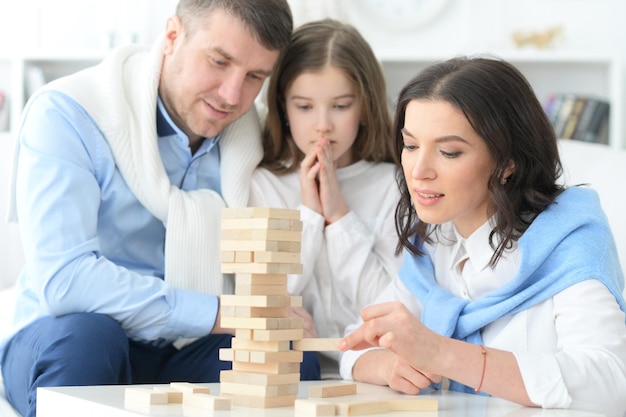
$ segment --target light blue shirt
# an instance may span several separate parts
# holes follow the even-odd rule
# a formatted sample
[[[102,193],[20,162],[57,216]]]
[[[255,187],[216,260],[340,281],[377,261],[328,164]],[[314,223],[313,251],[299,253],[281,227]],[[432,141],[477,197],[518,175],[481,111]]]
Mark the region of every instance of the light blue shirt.
[[[17,212],[27,265],[18,279],[19,294],[15,319],[16,331],[41,316],[66,314],[74,312],[93,312],[106,314],[117,320],[133,339],[161,343],[183,337],[199,337],[208,334],[214,326],[218,308],[217,296],[173,288],[164,281],[164,254],[165,228],[161,221],[142,206],[126,184],[118,169],[106,140],[90,116],[72,99],[62,93],[51,91],[40,95],[31,104],[19,135],[21,145],[17,181]],[[206,139],[195,154],[191,155],[188,138],[172,121],[159,99],[157,114],[158,149],[170,182],[184,190],[207,188],[220,192],[220,157],[218,138]]]

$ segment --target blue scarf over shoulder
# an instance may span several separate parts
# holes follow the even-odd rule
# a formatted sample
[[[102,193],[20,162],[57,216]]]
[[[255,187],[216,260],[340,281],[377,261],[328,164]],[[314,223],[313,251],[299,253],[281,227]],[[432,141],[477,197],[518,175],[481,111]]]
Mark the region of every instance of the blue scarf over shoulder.
[[[519,272],[512,281],[476,300],[470,301],[455,296],[439,287],[435,279],[434,269],[429,256],[418,257],[407,254],[399,274],[402,282],[423,305],[422,322],[430,329],[442,335],[476,344],[482,344],[481,329],[500,318],[517,313],[550,298],[570,286],[587,279],[597,279],[605,285],[615,297],[622,310],[626,311],[626,306],[623,296],[624,280],[614,240],[596,192],[590,189],[575,187],[566,190],[536,218],[518,241],[521,259]],[[450,390],[475,393],[473,389],[451,380]]]

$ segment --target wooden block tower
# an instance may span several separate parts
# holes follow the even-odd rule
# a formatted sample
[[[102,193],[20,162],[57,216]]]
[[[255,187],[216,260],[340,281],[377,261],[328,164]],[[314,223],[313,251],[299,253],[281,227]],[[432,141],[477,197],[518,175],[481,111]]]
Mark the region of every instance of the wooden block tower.
[[[287,274],[303,272],[300,260],[300,246],[302,234],[302,224],[299,210],[254,207],[256,208],[224,208],[222,214],[221,263],[222,273],[235,273],[235,294],[221,296],[221,327],[235,329],[236,333],[230,349],[221,349],[220,360],[232,361],[232,371],[222,371],[220,377],[220,395],[231,396],[234,405],[262,408],[293,406],[298,393],[301,366],[303,351],[292,350],[291,341],[303,339],[302,319],[288,317],[288,306],[302,306],[302,297],[290,296],[287,290]]]

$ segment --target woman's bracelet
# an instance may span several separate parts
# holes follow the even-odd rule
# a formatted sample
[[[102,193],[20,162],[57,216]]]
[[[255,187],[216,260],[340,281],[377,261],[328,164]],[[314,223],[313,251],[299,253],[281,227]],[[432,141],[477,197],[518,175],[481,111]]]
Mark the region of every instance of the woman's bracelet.
[[[486,366],[486,360],[487,352],[484,346],[480,345],[482,357],[483,357],[483,364],[481,376],[480,381],[478,386],[475,390],[475,393],[479,393],[482,387],[484,379]]]

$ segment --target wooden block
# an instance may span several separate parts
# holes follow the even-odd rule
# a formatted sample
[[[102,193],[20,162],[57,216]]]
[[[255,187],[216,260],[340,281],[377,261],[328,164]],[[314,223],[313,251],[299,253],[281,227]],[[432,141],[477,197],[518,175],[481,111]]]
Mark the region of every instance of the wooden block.
[[[282,307],[295,306],[294,303],[302,303],[302,296],[297,296],[300,300],[293,300],[294,297],[290,296],[278,295],[268,296],[264,295],[246,296],[224,294],[220,296],[220,305],[225,306],[235,306],[258,307]]]
[[[204,409],[209,410],[231,410],[231,399],[226,397],[218,396],[211,395],[203,393],[189,394],[191,393],[185,393],[183,397],[183,406],[190,406]]]
[[[288,231],[291,230],[291,220],[287,219],[261,218],[222,218],[221,225],[221,230],[240,230],[259,229],[284,230]]]
[[[336,403],[336,413],[339,415],[363,415],[370,414],[385,413],[389,411],[389,404],[385,399],[380,401],[370,401],[356,402],[340,403]]]
[[[235,255],[234,262],[237,263],[247,263],[254,262],[255,256],[254,257],[255,252],[251,251],[235,251]],[[223,261],[221,262],[225,262],[227,261]]]
[[[231,263],[221,262],[221,272],[226,273],[250,273],[261,274],[265,273],[270,274],[302,274],[302,264],[280,263]]]
[[[388,399],[389,409],[391,411],[438,411],[438,400],[435,398],[409,397],[404,398],[396,398]]]
[[[222,209],[222,218],[268,218],[291,219],[300,220],[300,211],[296,209],[291,209],[268,207],[226,207]]]
[[[245,339],[235,337],[231,339],[231,347],[236,350],[251,350],[269,352],[276,352],[287,351],[291,350],[289,341],[260,341]]]
[[[125,389],[125,395],[124,397],[125,403],[133,403],[137,405],[160,405],[168,403],[168,394],[163,392],[156,391],[152,389],[136,387],[130,387]]]
[[[152,388],[156,391],[166,393],[168,397],[168,403],[182,403],[183,397],[183,392],[170,387],[171,386],[156,386]]]
[[[229,317],[221,316],[220,324],[222,328],[239,329],[237,328],[256,329],[265,329],[270,330],[279,329],[281,325],[281,320],[288,320],[288,318],[277,318],[255,317]]]
[[[227,348],[221,348],[219,351],[219,359],[222,361],[227,361],[250,362],[250,351],[242,350],[235,350]]]
[[[242,372],[257,373],[276,375],[281,374],[285,374],[300,373],[300,362],[294,363],[268,363],[262,364],[258,363],[240,362],[236,361],[232,362],[232,371]]]
[[[260,408],[269,408],[293,406],[297,395],[292,395],[269,397],[245,395],[236,395],[232,397],[234,405],[243,407]]]
[[[210,394],[210,388],[200,385],[192,383],[186,382],[171,382],[170,387],[179,391],[183,392],[184,395],[186,393],[190,394],[201,393]]]
[[[314,400],[308,399],[296,399],[294,405],[294,412],[297,414],[305,414],[315,416],[335,416],[335,405],[332,403],[322,402]]]
[[[234,317],[260,317],[271,318],[269,317],[278,318],[288,318],[288,307],[258,307],[238,306],[234,306]]]
[[[336,383],[334,384],[327,384],[313,385],[309,387],[308,394],[309,397],[320,398],[335,397],[340,396],[355,395],[357,392],[357,387],[355,383]]]
[[[254,329],[252,332],[252,340],[261,341],[282,341],[286,340],[293,341],[302,339],[303,335],[303,328],[298,328],[296,329],[288,329],[268,330]]]
[[[287,289],[286,285],[252,285],[242,284],[236,283],[235,290],[235,294],[238,295],[288,295]]]
[[[257,363],[264,364],[269,363],[302,362],[303,352],[297,351],[268,352],[249,350],[238,350],[226,348],[219,349],[219,359],[223,361],[231,361]]]
[[[220,251],[220,262],[227,263],[234,263],[235,261],[235,251]]]
[[[301,253],[301,242],[281,241],[259,240],[228,240],[224,239],[220,241],[220,251],[267,251],[290,252],[294,252]]]
[[[235,284],[250,285],[287,285],[288,281],[287,274],[236,274],[235,279]]]
[[[220,382],[227,382],[243,384],[260,385],[271,385],[294,384],[298,384],[300,381],[300,373],[274,374],[264,374],[248,372],[240,372],[228,370],[224,370],[220,372]]]
[[[255,351],[249,351],[249,361],[252,363],[274,363],[297,362],[302,362],[303,358],[303,352],[299,351],[271,352]]]
[[[221,229],[221,240],[230,241],[269,241],[292,242],[301,242],[302,236],[301,225],[291,223],[290,230],[258,229]]]
[[[338,351],[338,344],[341,339],[339,338],[304,338],[300,340],[294,340],[292,348],[293,350],[306,351]]]
[[[300,253],[285,252],[273,251],[255,251],[253,256],[254,262],[261,263],[279,263],[300,264],[301,260],[300,257]]]
[[[260,385],[224,382],[220,382],[220,393],[223,395],[247,395],[267,397],[274,397],[288,395],[297,395],[299,387],[299,382],[294,384],[270,385]]]

